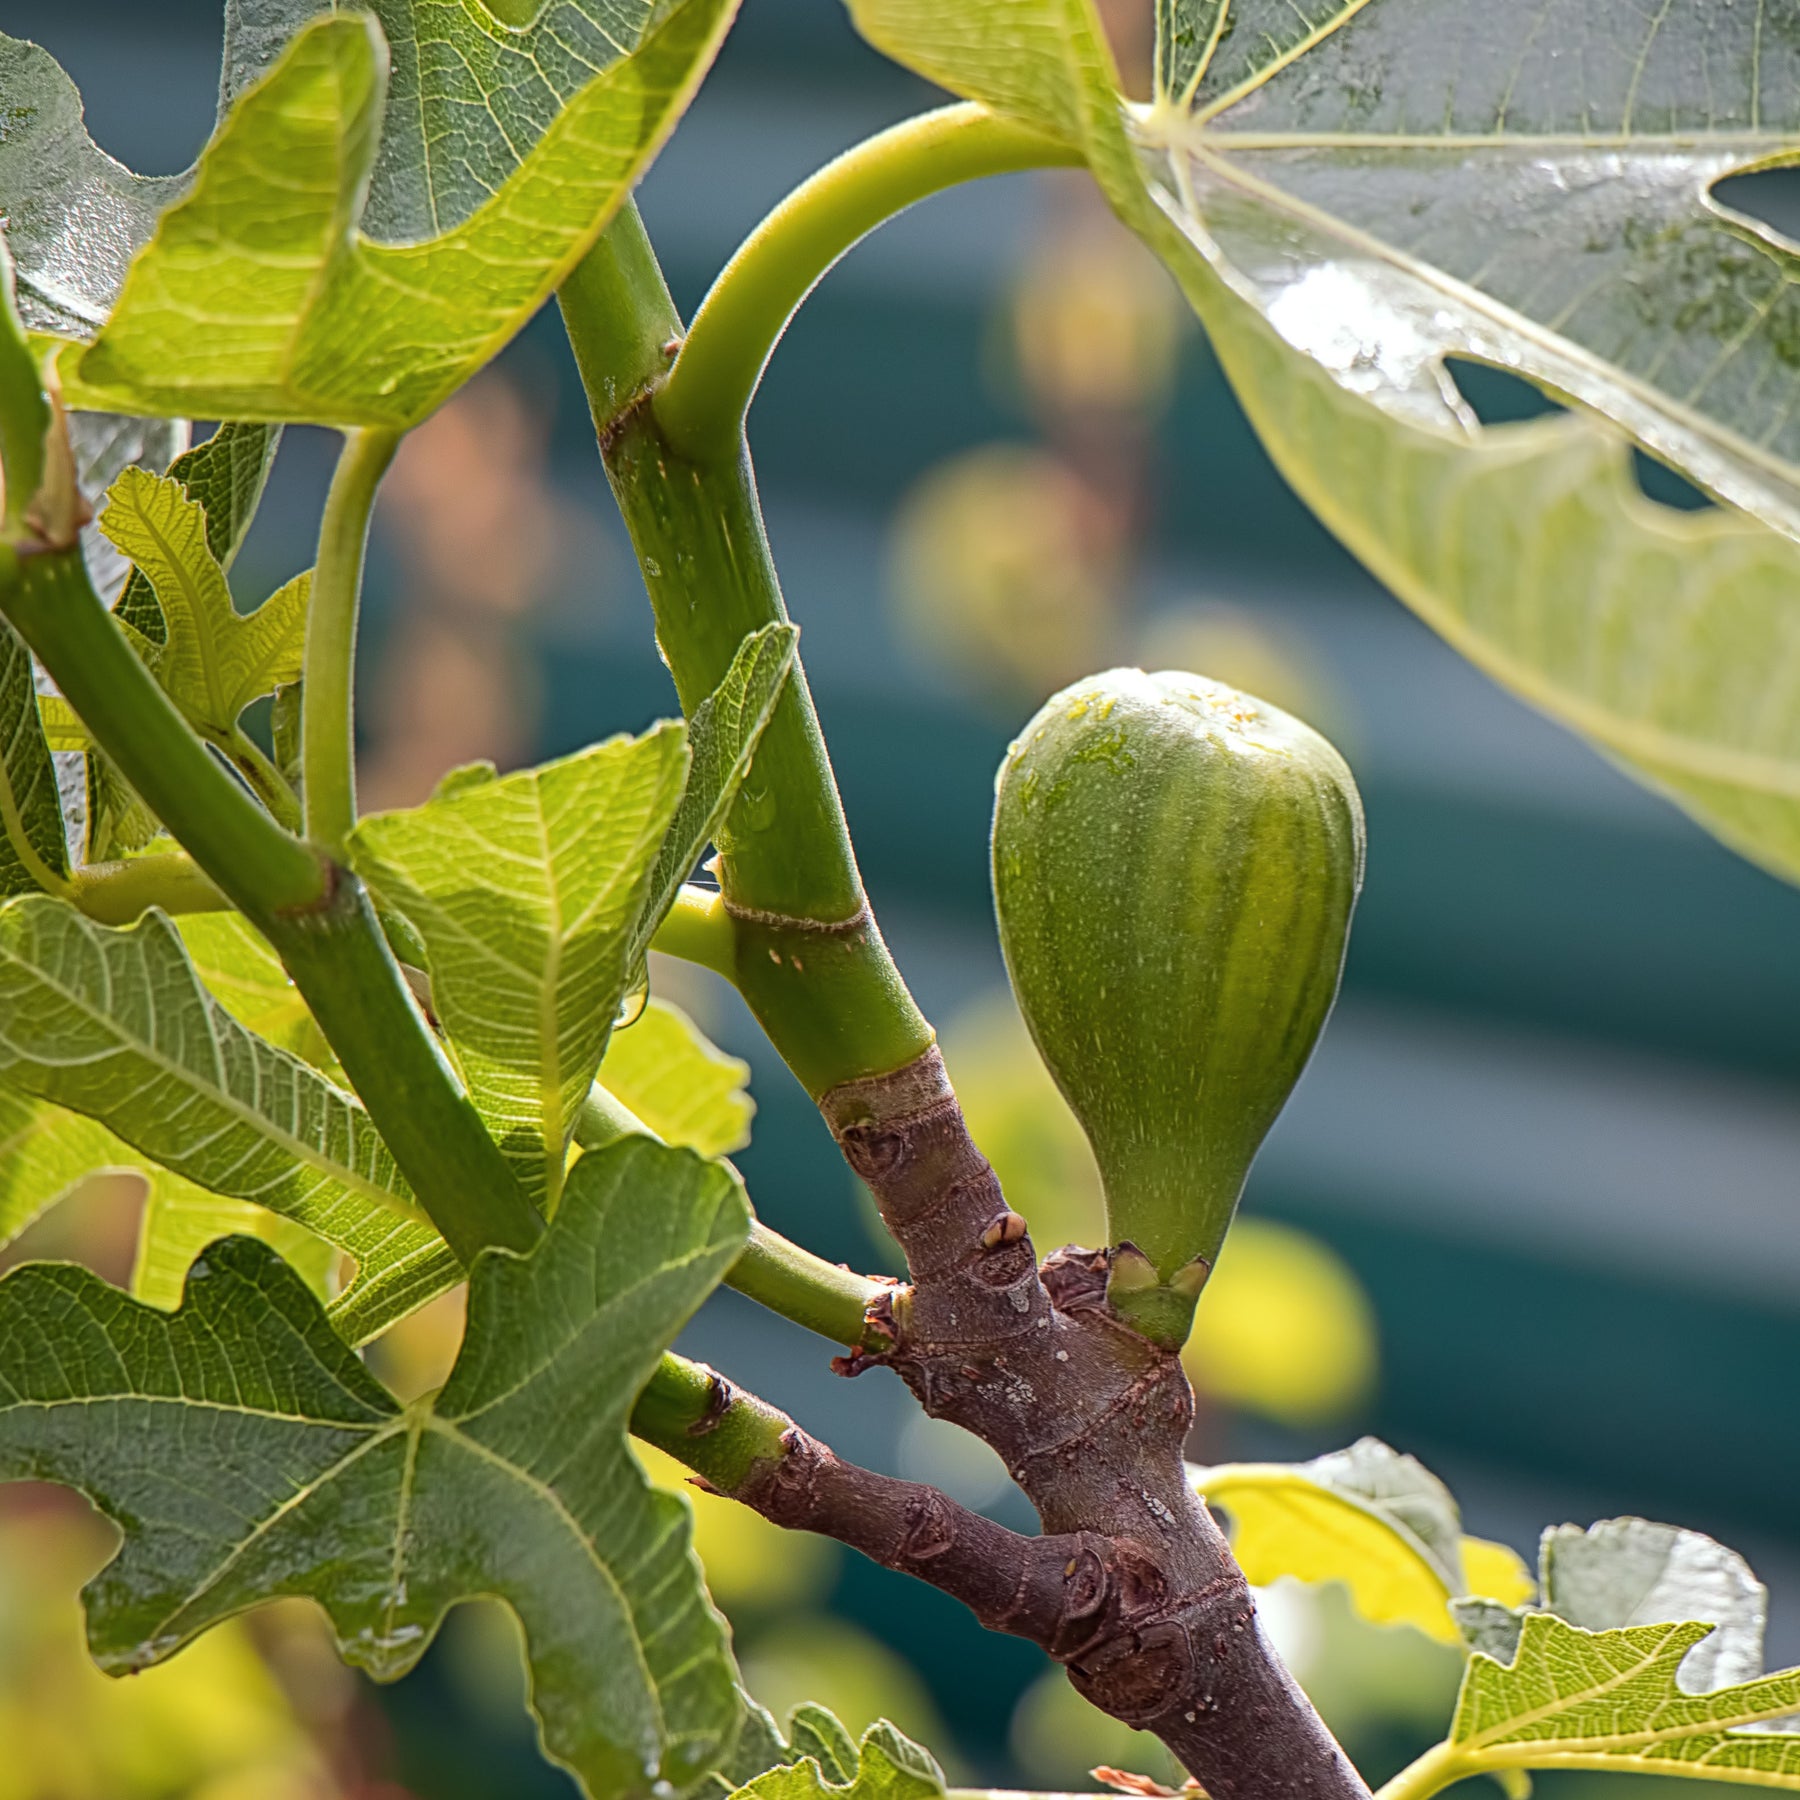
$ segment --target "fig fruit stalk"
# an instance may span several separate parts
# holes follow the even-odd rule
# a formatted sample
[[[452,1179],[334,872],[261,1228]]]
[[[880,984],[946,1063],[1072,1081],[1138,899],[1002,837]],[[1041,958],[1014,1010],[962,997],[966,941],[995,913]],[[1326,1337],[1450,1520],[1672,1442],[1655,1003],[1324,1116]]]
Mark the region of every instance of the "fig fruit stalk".
[[[1108,1302],[1133,1327],[1163,1344],[1182,1342],[1260,1145],[1303,1071],[1335,1000],[1364,863],[1365,821],[1352,774],[1335,748],[1309,726],[1267,703],[1194,674],[1118,669],[1083,680],[1050,699],[1011,747],[997,778],[992,854],[1000,939],[1014,991],[1039,1051],[1090,1140],[1104,1182],[1111,1256]]]

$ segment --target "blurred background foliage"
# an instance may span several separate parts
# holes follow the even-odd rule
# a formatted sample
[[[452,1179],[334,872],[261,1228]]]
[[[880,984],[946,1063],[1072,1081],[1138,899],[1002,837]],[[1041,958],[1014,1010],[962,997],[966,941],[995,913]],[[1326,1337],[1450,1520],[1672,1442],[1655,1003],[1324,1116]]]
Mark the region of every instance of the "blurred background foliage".
[[[823,284],[776,357],[751,425],[773,538],[872,893],[902,965],[934,1019],[976,1133],[1043,1247],[1099,1235],[1094,1166],[1012,1009],[993,937],[984,847],[993,773],[1011,733],[1057,685],[1111,663],[1191,668],[1260,693],[1332,734],[1354,765],[1369,808],[1371,862],[1339,1016],[1257,1169],[1188,1353],[1201,1404],[1196,1460],[1302,1458],[1372,1430],[1426,1460],[1457,1490],[1469,1529],[1531,1551],[1541,1524],[1633,1511],[1696,1526],[1744,1549],[1774,1591],[1770,1663],[1800,1662],[1800,1436],[1788,1373],[1800,1359],[1799,895],[1745,866],[1456,660],[1342,555],[1275,477],[1172,290],[1075,176],[1017,177],[942,197],[883,231]],[[381,496],[360,715],[365,806],[415,803],[445,768],[483,756],[514,767],[673,710],[631,557],[604,490],[580,394],[553,314],[406,443]],[[339,1670],[310,1611],[278,1607],[215,1635],[152,1674],[110,1683],[79,1652],[74,1593],[107,1549],[85,1511],[22,1488],[0,1494],[0,1798],[530,1800],[573,1792],[533,1756],[514,1624],[495,1606],[461,1608],[418,1673],[386,1691]],[[1030,1646],[986,1636],[940,1595],[697,1494],[695,1538],[754,1690],[775,1709],[819,1698],[855,1729],[886,1713],[967,1781],[1088,1787],[1096,1763],[1172,1778],[1158,1746],[1091,1711]],[[645,187],[642,205],[686,309],[748,228],[811,168],[934,96],[858,44],[835,0],[749,0],[717,73]],[[45,42],[82,86],[100,143],[144,172],[180,169],[205,138],[217,79],[217,0],[0,0],[0,27]],[[784,1405],[848,1456],[940,1485],[1022,1528],[1031,1521],[991,1452],[919,1413],[885,1373],[838,1381],[816,1342],[722,1293],[685,1344]],[[1367,1772],[1381,1778],[1441,1731],[1458,1659],[1416,1632],[1359,1623],[1341,1593],[1279,1583],[1263,1606],[1294,1667]],[[754,1142],[737,1160],[770,1222],[854,1266],[893,1268],[893,1253],[809,1106],[729,992],[695,970],[658,964],[652,985],[753,1066]],[[255,595],[308,562],[331,446],[294,430],[235,576]],[[129,1273],[139,1195],[111,1179],[46,1216],[14,1255],[80,1256],[117,1280]],[[441,1381],[461,1331],[460,1297],[445,1297],[372,1352],[385,1380],[412,1394]],[[1651,1782],[1611,1776],[1542,1781],[1544,1796],[1650,1800]],[[1147,10],[1118,6],[1119,41],[1141,63]]]

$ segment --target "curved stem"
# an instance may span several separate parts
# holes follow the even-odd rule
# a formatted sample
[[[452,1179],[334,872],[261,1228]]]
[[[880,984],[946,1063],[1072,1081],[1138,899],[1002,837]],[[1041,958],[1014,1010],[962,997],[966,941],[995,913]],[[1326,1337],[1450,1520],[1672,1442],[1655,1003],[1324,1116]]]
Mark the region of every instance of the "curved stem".
[[[735,980],[736,947],[734,927],[722,893],[690,883],[682,885],[675,902],[651,939],[651,949],[714,971],[729,980]]]
[[[285,828],[297,834],[303,829],[302,811],[295,792],[273,763],[240,726],[233,726],[221,748],[274,818]]]
[[[78,549],[25,556],[16,563],[16,579],[0,585],[0,608],[50,673],[61,693],[150,808],[237,906],[254,916],[318,904],[326,893],[328,872],[311,849],[285,831],[252,799],[183,720],[94,592]]]
[[[1426,1800],[1472,1773],[1451,1743],[1445,1742],[1434,1746],[1377,1790],[1373,1800]]]
[[[354,679],[356,638],[366,544],[375,491],[401,440],[398,431],[368,428],[348,432],[325,504],[307,625],[302,696],[302,753],[306,835],[322,848],[339,855],[357,817],[354,786]]]
[[[231,910],[231,903],[187,853],[172,853],[87,865],[76,869],[68,885],[68,897],[87,916],[103,924],[128,924],[154,905],[170,915]]]
[[[698,462],[734,459],[746,414],[767,363],[789,322],[812,288],[847,251],[879,225],[924,197],[974,178],[1082,161],[1078,151],[968,103],[913,117],[851,149],[805,182],[764,219],[726,266],[697,312],[672,369],[654,402],[658,424],[671,444]]]

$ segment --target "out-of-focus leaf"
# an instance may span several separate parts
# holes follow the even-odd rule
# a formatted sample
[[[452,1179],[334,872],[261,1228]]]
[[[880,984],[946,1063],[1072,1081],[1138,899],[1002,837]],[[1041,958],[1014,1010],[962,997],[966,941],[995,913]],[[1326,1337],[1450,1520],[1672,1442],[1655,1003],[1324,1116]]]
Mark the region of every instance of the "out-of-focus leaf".
[[[802,1752],[801,1760],[769,1770],[737,1792],[758,1800],[940,1800],[946,1792],[943,1774],[932,1755],[883,1719],[869,1727],[858,1746],[834,1717],[821,1707],[796,1710],[793,1724],[794,1750]]]
[[[1194,1484],[1206,1499],[1231,1514],[1233,1551],[1250,1582],[1264,1586],[1285,1575],[1307,1582],[1340,1581],[1347,1587],[1358,1612],[1376,1624],[1409,1623],[1439,1641],[1458,1644],[1461,1636],[1448,1602],[1471,1592],[1478,1578],[1489,1596],[1511,1607],[1531,1594],[1534,1585],[1520,1560],[1502,1546],[1464,1537],[1455,1501],[1442,1483],[1418,1462],[1371,1437],[1347,1449],[1298,1465],[1227,1465],[1193,1470]]]
[[[315,1067],[328,1067],[334,1062],[322,1032],[271,946],[243,916],[235,912],[186,914],[175,922],[189,957],[211,994],[237,1021],[253,1033]]]
[[[728,1170],[639,1138],[585,1161],[545,1239],[528,1258],[490,1252],[473,1272],[468,1335],[449,1382],[434,1398],[403,1409],[335,1335],[301,1280],[261,1243],[227,1238],[195,1264],[181,1311],[170,1317],[138,1305],[78,1267],[30,1264],[0,1282],[0,1471],[76,1485],[121,1526],[125,1547],[88,1590],[90,1648],[103,1667],[122,1672],[158,1663],[215,1622],[277,1594],[312,1594],[327,1608],[346,1658],[386,1679],[415,1665],[451,1604],[478,1593],[501,1596],[522,1619],[544,1747],[596,1796],[643,1796],[697,1779],[727,1748],[740,1720],[730,1656],[691,1557],[682,1502],[653,1491],[631,1458],[624,1433],[631,1406],[663,1350],[741,1250],[749,1212]],[[60,1355],[37,1353],[51,1331]]]
[[[689,723],[690,766],[682,797],[661,848],[635,931],[632,960],[636,966],[707,843],[717,836],[750,769],[755,749],[780,697],[795,656],[798,628],[784,624],[767,626],[746,638],[717,688],[696,708]]]
[[[598,1074],[601,1083],[662,1140],[716,1157],[747,1146],[755,1104],[747,1090],[750,1069],[744,1061],[717,1050],[680,1008],[653,998],[630,1028],[614,1033]]]
[[[114,483],[99,523],[108,540],[150,581],[167,634],[148,656],[157,678],[179,709],[204,735],[226,737],[249,702],[299,678],[302,668],[311,574],[296,576],[249,615],[236,612],[224,570],[211,546],[209,516],[178,480],[131,466]]]
[[[10,1087],[0,1079],[0,1245],[13,1241],[25,1228],[89,1176],[102,1171],[136,1167],[137,1159],[102,1125]]]
[[[184,452],[169,465],[168,474],[205,513],[206,544],[222,569],[229,570],[258,505],[281,438],[281,427],[257,423],[225,423],[208,439]],[[168,632],[149,576],[134,568],[114,609],[122,620],[155,644],[165,642]]]
[[[199,161],[190,192],[161,215],[151,242],[132,264],[109,320],[89,348],[64,350],[57,367],[73,405],[244,419],[293,419],[406,428],[427,415],[516,332],[585,252],[651,159],[704,73],[731,17],[730,0],[679,0],[633,50],[576,87],[517,165],[465,219],[418,242],[377,243],[358,230],[383,127],[388,49],[373,19],[338,14],[313,21],[295,36],[268,72],[242,96]]]
[[[593,1082],[630,975],[632,939],[659,847],[680,799],[688,765],[684,729],[675,722],[635,739],[617,738],[540,768],[446,792],[413,809],[368,816],[350,839],[350,860],[383,904],[404,915],[423,937],[429,954],[433,1005],[474,1100],[534,1198],[549,1209],[557,1203],[574,1115]]]
[[[331,1276],[338,1254],[334,1247],[293,1220],[251,1203],[213,1194],[162,1168],[145,1169],[149,1184],[140,1221],[138,1248],[132,1271],[132,1296],[161,1310],[173,1310],[179,1303],[192,1264],[209,1245],[228,1236],[254,1237],[270,1245],[321,1300],[329,1298]]]

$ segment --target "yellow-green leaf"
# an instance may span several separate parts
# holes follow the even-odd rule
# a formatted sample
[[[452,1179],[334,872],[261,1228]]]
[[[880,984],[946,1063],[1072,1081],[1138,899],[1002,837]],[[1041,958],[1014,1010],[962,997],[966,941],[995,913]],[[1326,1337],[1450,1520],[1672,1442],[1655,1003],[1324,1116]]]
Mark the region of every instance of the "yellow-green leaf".
[[[1231,1516],[1233,1550],[1249,1581],[1264,1586],[1285,1575],[1306,1582],[1342,1582],[1359,1612],[1376,1624],[1410,1624],[1441,1642],[1459,1645],[1462,1636],[1448,1606],[1453,1598],[1476,1593],[1514,1606],[1532,1593],[1535,1585],[1520,1559],[1504,1546],[1465,1536],[1449,1491],[1420,1464],[1370,1437],[1347,1449],[1300,1465],[1244,1464],[1193,1470],[1194,1483],[1205,1498]]]
[[[593,242],[658,148],[708,66],[733,12],[732,0],[680,0],[639,45],[576,89],[485,203],[443,233],[412,242],[376,242],[358,230],[381,137],[389,57],[379,26],[367,14],[330,14],[301,29],[269,72],[241,97],[200,159],[190,191],[162,214],[152,239],[132,264],[110,318],[90,348],[67,346],[57,358],[66,396],[78,407],[181,415],[409,427],[427,415],[521,328]]]
[[[653,997],[633,1025],[614,1034],[600,1068],[600,1082],[663,1141],[689,1147],[709,1156],[725,1155],[748,1145],[755,1104],[747,1090],[749,1068],[746,1063],[715,1048],[683,1010]]]
[[[177,480],[132,465],[113,484],[98,524],[104,534],[151,582],[167,631],[166,642],[146,652],[159,681],[183,714],[204,733],[217,738],[228,734],[249,702],[299,678],[302,669],[310,573],[294,578],[249,615],[236,612],[224,570],[208,542],[206,513]]]

